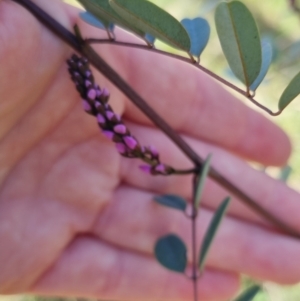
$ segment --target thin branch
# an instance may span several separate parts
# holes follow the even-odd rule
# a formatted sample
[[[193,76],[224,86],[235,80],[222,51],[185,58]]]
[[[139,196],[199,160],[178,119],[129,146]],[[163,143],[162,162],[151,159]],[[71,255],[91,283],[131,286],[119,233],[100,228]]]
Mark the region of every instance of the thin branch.
[[[198,155],[146,102],[143,98],[139,95],[121,78],[117,72],[113,69],[86,43],[77,39],[75,35],[74,35],[66,29],[53,18],[30,0],[10,0],[18,3],[23,6],[28,10],[43,24],[51,31],[79,53],[84,56],[106,77],[113,83],[145,114],[168,136],[195,165],[198,170],[202,166],[203,160]],[[250,197],[216,171],[215,169],[211,168],[209,174],[209,176],[226,189],[236,196],[247,205],[275,226],[293,237],[300,238],[300,233],[296,230],[270,213],[256,202]]]
[[[194,301],[197,301],[198,295],[197,282],[198,278],[198,274],[197,253],[197,223],[196,225],[197,220],[198,212],[196,195],[198,174],[194,174],[193,180],[192,193],[193,197],[192,206],[191,227],[192,241],[192,277],[194,292]]]
[[[86,42],[90,44],[107,44],[120,46],[141,49],[160,54],[188,63],[207,74],[213,78],[242,95],[252,102],[252,103],[266,112],[272,116],[276,116],[281,115],[282,111],[273,112],[269,109],[258,102],[254,99],[254,95],[250,96],[247,92],[239,88],[233,84],[226,80],[204,67],[199,64],[194,60],[189,59],[183,56],[156,49],[157,48],[149,48],[148,46],[134,43],[123,42],[114,40],[113,41],[106,39],[95,39],[89,38],[91,39],[85,39]]]

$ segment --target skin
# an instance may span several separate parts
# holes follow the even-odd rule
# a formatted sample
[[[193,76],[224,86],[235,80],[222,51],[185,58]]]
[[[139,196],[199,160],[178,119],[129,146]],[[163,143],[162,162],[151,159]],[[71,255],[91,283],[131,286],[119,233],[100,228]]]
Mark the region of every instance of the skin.
[[[192,284],[185,276],[165,270],[153,258],[153,246],[159,237],[171,232],[179,235],[190,245],[190,222],[180,213],[162,207],[152,201],[154,194],[175,193],[189,199],[191,191],[190,176],[156,177],[141,173],[138,167],[142,162],[122,158],[115,150],[115,146],[100,133],[95,120],[83,112],[80,99],[68,75],[65,61],[73,52],[46,29],[22,7],[8,0],[1,0],[0,5],[0,193],[0,294],[26,293],[91,297],[106,300],[192,300]],[[300,231],[299,213],[300,209],[300,195],[285,185],[250,167],[245,159],[268,165],[282,166],[290,156],[291,146],[286,134],[264,117],[246,106],[205,75],[182,63],[143,51],[112,46],[96,46],[100,53],[192,146],[202,156],[213,153],[213,166],[271,212]],[[239,274],[247,274],[259,279],[291,284],[300,280],[300,242],[276,230],[233,197],[227,216],[224,220],[208,257],[206,270],[198,286],[201,300],[226,300],[235,294],[239,286]],[[169,140],[113,86],[101,75],[96,73],[96,81],[111,92],[111,104],[116,112],[120,113],[133,134],[145,145],[152,144],[159,150],[162,162],[178,168],[188,168],[192,165]],[[79,11],[56,0],[48,1],[35,1],[70,30],[76,21],[86,37],[105,35],[75,19]],[[229,193],[209,179],[203,195],[203,206],[198,223],[198,243],[201,240],[214,209]],[[135,37],[117,30],[118,38],[129,41],[136,41]]]

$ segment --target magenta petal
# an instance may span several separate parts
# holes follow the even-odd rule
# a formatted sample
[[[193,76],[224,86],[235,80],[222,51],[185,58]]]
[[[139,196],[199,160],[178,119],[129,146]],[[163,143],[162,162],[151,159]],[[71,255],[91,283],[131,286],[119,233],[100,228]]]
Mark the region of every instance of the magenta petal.
[[[97,100],[95,103],[95,107],[98,108],[102,106],[101,103],[100,104]]]
[[[102,132],[108,139],[112,140],[114,136],[114,133],[110,131],[102,131]]]
[[[97,116],[97,120],[100,124],[104,124],[106,121],[103,115],[98,113]]]
[[[119,153],[124,154],[126,151],[126,146],[122,143],[116,143],[116,147]]]
[[[90,89],[88,92],[87,96],[89,97],[87,98],[94,100],[96,98],[97,94],[95,89]]]
[[[151,174],[151,166],[147,165],[142,165],[138,167],[144,172],[149,174],[150,172]]]
[[[151,153],[154,157],[157,157],[159,153],[158,153],[157,149],[153,146],[151,145],[150,144],[149,149]]]
[[[155,166],[155,170],[158,172],[165,173],[166,172],[166,168],[165,165],[161,164],[157,164],[159,165]]]
[[[85,81],[85,85],[87,88],[91,86],[92,85],[91,81],[87,80]]]
[[[91,107],[89,103],[85,100],[82,100],[82,105],[84,110],[90,112],[91,111]]]
[[[96,91],[97,97],[101,96],[102,92],[99,87],[96,89]]]
[[[127,130],[125,126],[126,125],[120,124],[117,125],[113,127],[115,128],[113,128],[115,133],[121,134],[125,134]]]
[[[125,136],[124,138],[123,136],[123,139],[125,143],[128,147],[129,149],[134,150],[136,147],[138,143],[137,142],[133,137],[129,136]]]
[[[110,120],[112,120],[115,115],[113,112],[109,111],[106,112],[106,117]]]

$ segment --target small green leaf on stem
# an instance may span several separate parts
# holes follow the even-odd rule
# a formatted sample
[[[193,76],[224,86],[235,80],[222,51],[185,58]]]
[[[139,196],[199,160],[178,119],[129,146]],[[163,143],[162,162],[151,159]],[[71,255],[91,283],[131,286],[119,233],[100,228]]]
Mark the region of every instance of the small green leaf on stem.
[[[154,200],[158,203],[167,207],[169,207],[183,211],[185,211],[187,206],[187,202],[182,198],[180,196],[169,194],[165,194],[167,195],[163,195],[154,197]]]
[[[234,301],[251,301],[261,289],[261,286],[257,285],[254,285],[244,291],[241,295],[237,297]]]
[[[196,57],[200,57],[201,54],[205,48],[208,42],[210,34],[210,27],[208,23],[205,19],[198,17],[199,18],[192,19],[188,19],[186,18],[181,21],[182,24],[188,33],[191,41],[191,44],[190,53],[196,56]]]
[[[205,182],[209,172],[211,159],[212,155],[210,153],[204,162],[201,170],[198,176],[196,185],[195,198],[195,208],[198,209],[200,205],[202,193],[203,191]]]
[[[287,166],[283,167],[280,172],[280,176],[279,179],[284,182],[288,182],[287,181],[293,170],[292,169],[288,164]]]
[[[108,2],[108,0],[76,0],[79,2],[83,5],[85,9],[96,17],[103,23],[106,28],[109,28],[109,25],[112,23],[116,24],[132,32],[141,37],[144,37],[145,33],[145,32],[141,31],[121,18],[110,6]]]
[[[188,52],[190,48],[190,40],[188,34],[180,22],[175,19],[175,18],[165,11],[151,2],[144,0],[109,0],[109,3],[114,10],[129,23],[136,26],[141,30],[152,35],[157,38],[170,45]]]
[[[291,103],[291,101],[299,95],[300,91],[300,71],[292,80],[286,88],[280,98],[279,103],[279,110],[281,111],[287,106]]]
[[[262,64],[260,72],[258,76],[255,80],[250,87],[250,90],[255,91],[261,83],[265,77],[271,64],[273,55],[273,49],[271,44],[267,39],[263,39],[262,42]]]
[[[176,272],[182,273],[185,271],[187,263],[187,250],[185,245],[181,239],[177,235],[171,234],[160,238],[157,242],[155,246],[155,251],[154,251],[156,258],[160,264],[169,269]]]
[[[245,5],[238,1],[220,3],[217,8],[215,14],[215,20],[217,31],[222,48],[229,65],[235,75],[245,84],[248,90],[260,72],[262,61],[262,52],[258,29],[251,13]]]
[[[203,240],[199,256],[198,266],[201,273],[203,271],[208,253],[216,234],[222,220],[227,210],[230,201],[230,197],[227,197],[221,204],[216,211],[209,225]]]
[[[91,25],[98,28],[105,30],[106,28],[106,27],[100,20],[90,13],[86,11],[85,12],[81,12],[79,15],[82,20]],[[109,30],[112,31],[113,31],[114,27],[114,24],[112,23],[111,22],[108,26]]]

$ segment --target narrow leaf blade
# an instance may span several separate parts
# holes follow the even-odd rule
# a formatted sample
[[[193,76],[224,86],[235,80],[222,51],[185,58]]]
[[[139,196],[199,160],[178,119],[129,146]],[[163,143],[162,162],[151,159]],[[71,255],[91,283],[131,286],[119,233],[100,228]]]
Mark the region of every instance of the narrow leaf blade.
[[[200,251],[198,265],[199,269],[201,272],[203,271],[207,255],[217,231],[229,205],[230,199],[228,196],[221,204],[216,211],[210,223],[203,240]]]
[[[78,0],[86,10],[92,14],[97,18],[104,24],[107,29],[111,23],[117,24],[125,29],[129,30],[141,37],[144,37],[145,33],[133,25],[130,24],[121,18],[110,6],[108,0]]]
[[[262,64],[260,72],[258,76],[255,80],[250,87],[250,90],[255,91],[257,88],[261,83],[265,77],[271,64],[273,57],[273,50],[272,46],[270,42],[266,40],[263,40],[262,43]]]
[[[190,40],[188,34],[179,21],[178,21],[172,16],[151,2],[144,0],[109,0],[111,7],[123,18],[129,23],[135,25],[141,30],[150,34],[168,44],[174,47],[187,51],[190,49]]]
[[[279,110],[282,111],[285,107],[289,105],[293,99],[297,97],[300,93],[300,71],[292,80],[286,88],[280,98],[279,103]]]
[[[261,69],[262,57],[261,45],[258,30],[254,19],[251,13],[245,5],[238,1],[233,1],[228,3],[226,2],[220,3],[217,8],[215,14],[215,20],[218,36],[224,53],[230,67],[235,75],[249,88],[257,77]]]
[[[191,41],[191,44],[190,53],[198,57],[200,57],[201,54],[205,48],[208,42],[210,34],[210,27],[208,23],[205,19],[198,17],[199,18],[192,19],[188,19],[186,18],[181,21],[182,24],[188,33]]]
[[[187,263],[187,250],[185,245],[179,237],[173,234],[170,234],[159,239],[156,244],[154,252],[156,257],[160,264],[169,269],[176,272],[182,273],[185,271]]]
[[[204,188],[205,182],[206,179],[210,168],[210,164],[212,155],[210,153],[206,159],[203,164],[203,166],[198,177],[198,181],[196,185],[195,200],[195,207],[198,208],[199,208],[201,200],[202,193]]]
[[[258,285],[255,285],[245,290],[241,295],[237,297],[234,301],[251,301],[261,289],[262,288]]]
[[[154,197],[154,200],[158,203],[164,206],[169,207],[183,211],[185,211],[187,206],[187,202],[182,198],[176,195],[168,194],[164,195]]]

